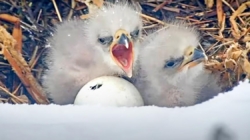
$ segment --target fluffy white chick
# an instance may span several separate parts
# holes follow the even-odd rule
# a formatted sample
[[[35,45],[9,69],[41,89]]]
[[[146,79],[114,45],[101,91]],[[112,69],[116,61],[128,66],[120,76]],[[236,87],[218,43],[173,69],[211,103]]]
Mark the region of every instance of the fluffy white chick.
[[[76,96],[81,87],[94,78],[102,76],[113,76],[111,75],[132,77],[132,70],[135,64],[134,63],[137,58],[137,45],[141,34],[142,22],[136,9],[126,3],[122,3],[113,5],[111,4],[104,6],[94,14],[87,20],[76,20],[66,21],[56,27],[54,35],[50,40],[51,47],[47,57],[48,69],[45,73],[42,82],[42,84],[48,95],[48,97],[52,99],[53,103],[63,105],[73,103]]]
[[[218,78],[214,75],[212,75],[204,69],[204,64],[205,56],[201,50],[200,52],[197,48],[199,41],[199,34],[194,28],[186,26],[186,23],[176,22],[169,27],[165,27],[154,33],[146,37],[139,55],[138,62],[139,60],[139,76],[135,77],[134,82],[142,96],[146,105],[153,105],[165,107],[189,106],[200,103],[213,97],[218,94],[221,90],[217,83]]]

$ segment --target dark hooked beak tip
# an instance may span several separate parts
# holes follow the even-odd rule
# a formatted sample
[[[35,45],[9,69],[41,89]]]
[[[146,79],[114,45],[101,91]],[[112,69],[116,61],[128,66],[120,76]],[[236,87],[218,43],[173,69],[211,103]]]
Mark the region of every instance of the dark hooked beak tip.
[[[204,60],[205,58],[205,56],[203,52],[197,49],[195,49],[194,52],[192,59],[192,61],[200,60]]]
[[[206,59],[205,54],[201,51],[197,49],[195,49],[193,53],[193,55],[186,59],[184,59],[183,63],[180,65],[179,70],[180,72],[184,67],[188,66],[190,68],[197,65],[198,64],[202,62]]]
[[[129,44],[129,40],[127,36],[125,34],[121,34],[121,35],[118,41],[118,44],[121,44],[127,46]]]

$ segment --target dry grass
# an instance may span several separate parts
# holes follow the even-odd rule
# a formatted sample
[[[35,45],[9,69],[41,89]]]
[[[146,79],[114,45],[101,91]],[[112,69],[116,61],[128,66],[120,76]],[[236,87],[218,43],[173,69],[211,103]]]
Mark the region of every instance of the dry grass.
[[[50,102],[45,98],[39,82],[42,72],[46,67],[42,59],[46,50],[46,40],[51,34],[54,25],[65,20],[75,18],[79,18],[83,19],[87,18],[99,8],[107,1],[97,0],[58,0],[60,1],[50,0],[39,1],[31,0],[0,0],[0,46],[1,50],[0,61],[0,102],[17,103],[33,103],[35,102],[45,104]],[[161,0],[145,0],[143,1],[131,1],[143,10],[141,16],[144,22],[144,32],[146,35],[148,31],[159,27],[165,24],[164,20],[174,19],[183,20],[197,27],[201,32],[203,36],[201,41],[200,48],[208,55],[208,60],[206,65],[208,70],[212,72],[219,72],[221,75],[221,82],[227,90],[235,86],[240,81],[250,77],[250,3],[245,0],[205,0],[205,4],[198,0],[169,0],[165,1]]]

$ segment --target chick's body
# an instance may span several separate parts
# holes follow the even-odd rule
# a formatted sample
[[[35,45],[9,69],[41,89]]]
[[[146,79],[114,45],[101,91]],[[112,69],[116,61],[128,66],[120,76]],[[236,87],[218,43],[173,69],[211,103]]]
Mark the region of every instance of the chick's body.
[[[119,35],[115,36],[117,30],[122,30],[127,35],[122,35],[124,41],[130,40],[133,44],[134,56],[133,60],[136,60],[137,48],[137,41],[140,35],[140,32],[135,37],[130,34],[136,31],[140,31],[141,26],[141,21],[138,15],[134,9],[127,5],[118,4],[113,6],[107,5],[98,11],[89,19],[84,21],[80,20],[76,20],[66,21],[56,27],[55,32],[50,41],[51,47],[47,57],[48,69],[45,73],[42,83],[48,95],[53,101],[54,103],[63,105],[66,104],[72,104],[80,88],[89,81],[97,77],[110,75],[126,75],[123,69],[116,63],[111,55],[111,44],[117,39],[121,38]]]
[[[202,62],[194,66],[189,68],[188,65],[191,61],[202,57],[201,53],[197,51],[196,47],[198,46],[199,36],[197,32],[192,28],[187,27],[184,23],[175,23],[171,26],[160,30],[146,37],[144,42],[142,45],[138,60],[139,62],[139,75],[133,79],[135,84],[142,96],[146,105],[153,105],[169,107],[182,106],[188,106],[196,104],[207,100],[218,94],[221,90],[217,83],[218,78],[214,75],[212,75],[204,69],[204,63]]]

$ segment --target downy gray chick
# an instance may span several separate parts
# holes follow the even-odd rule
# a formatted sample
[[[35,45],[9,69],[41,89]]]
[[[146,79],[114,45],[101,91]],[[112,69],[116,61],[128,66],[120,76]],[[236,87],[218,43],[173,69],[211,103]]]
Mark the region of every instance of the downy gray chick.
[[[144,99],[145,105],[153,105],[165,107],[190,106],[207,100],[215,96],[221,91],[221,87],[217,84],[218,80],[217,75],[213,75],[208,71],[204,69],[204,64],[205,56],[202,51],[197,49],[200,37],[197,31],[193,28],[188,26],[184,23],[180,22],[173,22],[171,26],[162,28],[158,31],[151,34],[144,39],[145,40],[141,45],[141,49],[138,60],[139,62],[139,75],[135,77],[134,83]]]
[[[110,5],[105,5],[87,20],[76,20],[66,21],[56,27],[54,35],[50,40],[51,47],[47,57],[48,69],[45,73],[42,83],[48,95],[53,101],[53,103],[63,105],[73,103],[76,96],[81,87],[91,80],[98,77],[112,75],[132,77],[132,73],[137,57],[138,41],[141,35],[142,21],[136,9],[126,3],[119,3],[121,4]]]

